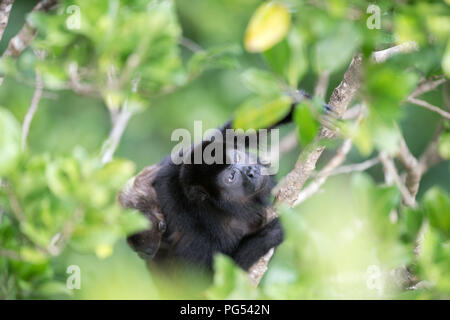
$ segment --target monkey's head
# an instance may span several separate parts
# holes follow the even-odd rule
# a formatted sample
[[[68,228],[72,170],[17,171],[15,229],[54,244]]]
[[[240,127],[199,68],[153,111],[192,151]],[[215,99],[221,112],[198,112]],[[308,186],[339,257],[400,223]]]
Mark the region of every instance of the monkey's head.
[[[256,207],[260,205],[266,205],[269,203],[270,193],[275,183],[273,176],[267,174],[267,167],[261,164],[256,156],[247,152],[240,151],[233,148],[223,148],[223,161],[217,163],[183,164],[180,171],[180,181],[187,198],[198,203],[209,203],[228,212],[234,212],[236,208],[242,208],[242,206]]]

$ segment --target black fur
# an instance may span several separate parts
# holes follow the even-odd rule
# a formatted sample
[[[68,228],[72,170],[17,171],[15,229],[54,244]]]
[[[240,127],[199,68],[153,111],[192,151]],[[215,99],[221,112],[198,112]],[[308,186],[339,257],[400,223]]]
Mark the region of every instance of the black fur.
[[[214,177],[224,169],[225,165],[174,165],[168,156],[161,164],[161,168],[153,184],[157,194],[157,198],[167,223],[167,231],[164,237],[171,245],[174,255],[195,264],[211,267],[214,253],[218,252],[231,256],[242,268],[247,269],[271,248],[277,246],[282,242],[283,234],[281,226],[277,218],[265,226],[266,208],[270,206],[270,191],[274,184],[273,176],[265,176],[265,185],[258,193],[238,202],[226,200],[221,197],[222,190],[214,181]],[[175,234],[175,240],[169,239]]]

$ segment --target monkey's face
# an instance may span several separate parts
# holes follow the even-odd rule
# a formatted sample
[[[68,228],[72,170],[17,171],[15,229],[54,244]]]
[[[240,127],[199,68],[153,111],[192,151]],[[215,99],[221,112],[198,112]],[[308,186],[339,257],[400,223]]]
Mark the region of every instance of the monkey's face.
[[[268,183],[268,176],[261,175],[262,166],[257,164],[231,164],[220,172],[217,177],[217,183],[222,191],[222,195],[225,199],[230,200],[240,201],[251,198],[252,196],[257,194],[264,189],[266,183]]]
[[[259,163],[258,159],[255,155],[245,152],[230,148],[223,153],[224,157],[222,163],[202,164],[184,164],[181,169],[180,178],[186,197],[190,201],[200,203],[211,201],[215,206],[228,211],[234,211],[234,206],[249,202],[262,203],[269,199],[271,189],[274,184],[273,177],[267,174],[269,172],[265,166]]]
[[[247,200],[251,200],[254,196],[263,194],[265,195],[269,192],[272,186],[272,178],[265,174],[266,167],[258,163],[258,159],[254,156],[248,153],[240,152],[236,150],[232,150],[227,153],[229,164],[220,171],[216,178],[216,182],[222,191],[221,195],[223,199],[239,202],[243,202]]]

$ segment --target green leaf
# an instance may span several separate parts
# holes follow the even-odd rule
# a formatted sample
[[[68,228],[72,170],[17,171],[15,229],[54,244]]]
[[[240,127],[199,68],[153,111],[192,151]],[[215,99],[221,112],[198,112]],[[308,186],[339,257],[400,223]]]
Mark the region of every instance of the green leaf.
[[[300,33],[293,29],[288,35],[287,40],[289,47],[290,51],[290,55],[287,66],[286,71],[286,77],[290,86],[294,88],[297,88],[301,77],[306,73],[308,66],[308,62],[306,54],[306,46],[304,42],[304,37],[301,36]]]
[[[36,295],[39,297],[44,297],[48,299],[49,299],[57,297],[66,298],[71,296],[72,294],[71,290],[67,289],[66,283],[55,281],[47,281],[49,282],[45,282],[37,287],[34,293]]]
[[[388,125],[381,122],[374,125],[373,129],[372,138],[373,136],[373,141],[378,150],[386,151],[389,155],[394,156],[397,152],[401,136],[397,128],[392,125]]]
[[[242,81],[247,88],[255,93],[260,95],[271,96],[280,96],[281,92],[281,84],[279,80],[275,76],[269,72],[262,70],[253,68],[247,70],[243,73],[241,77]]]
[[[403,207],[401,215],[401,221],[404,235],[407,237],[408,241],[414,241],[422,225],[423,218],[423,214],[422,210],[418,209],[414,209],[409,207]]]
[[[365,156],[369,156],[373,151],[374,139],[372,136],[367,119],[363,119],[358,126],[353,122],[344,123],[340,126],[342,131],[344,135],[352,139],[353,143],[358,149],[361,154]]]
[[[450,39],[447,44],[446,49],[444,55],[442,59],[442,68],[447,77],[450,77]]]
[[[315,69],[317,73],[321,73],[325,71],[332,72],[342,67],[349,62],[351,58],[359,46],[361,41],[358,31],[353,25],[347,22],[342,22],[335,28],[334,32],[318,42],[314,47]]]
[[[282,76],[286,75],[286,70],[291,54],[291,49],[288,42],[287,37],[281,41],[271,48],[263,52],[264,57],[273,71]]]
[[[401,197],[400,192],[396,186],[378,186],[374,185],[371,191],[371,195],[374,199],[373,202],[375,206],[374,211],[379,215],[388,218],[389,215],[392,209],[396,208],[400,203]]]
[[[246,130],[251,129],[255,129],[255,130],[269,127],[286,116],[290,109],[291,105],[291,99],[285,95],[273,100],[265,100],[260,97],[254,97],[244,102],[244,104],[240,106],[237,112],[232,126],[236,129],[241,129]]]
[[[235,45],[229,45],[225,46],[221,46],[210,48],[207,50],[203,50],[195,52],[189,60],[187,68],[190,76],[192,77],[204,71],[209,69],[220,68],[235,68],[238,64],[236,56],[240,54],[242,50],[239,46]]]
[[[290,13],[282,3],[272,2],[266,2],[259,6],[253,15],[246,30],[244,42],[246,50],[250,52],[262,52],[272,47],[285,37],[290,27],[291,21]]]
[[[136,210],[124,210],[121,214],[119,218],[119,223],[125,235],[129,235],[152,227],[149,220],[140,212]]]
[[[207,290],[206,294],[209,299],[255,299],[258,297],[258,293],[251,284],[247,275],[244,271],[235,265],[231,258],[221,254],[216,254],[214,258],[214,283],[212,287]]]
[[[10,111],[0,108],[0,176],[5,176],[9,173],[16,167],[20,152],[21,128],[19,123]]]
[[[448,298],[448,292],[450,292],[450,271],[449,267],[450,263],[450,242],[447,237],[441,233],[436,229],[432,227],[428,227],[424,233],[423,240],[419,242],[419,250],[420,254],[418,258],[418,276],[431,282],[433,286],[440,290],[444,297]]]
[[[128,160],[120,159],[116,159],[108,163],[97,171],[96,171],[94,176],[95,180],[103,185],[107,185],[111,190],[117,190],[122,187],[135,171],[135,166],[133,162]]]
[[[116,241],[124,235],[120,231],[120,226],[116,225],[108,225],[100,223],[96,223],[92,221],[88,224],[80,225],[74,230],[70,245],[77,250],[84,252],[94,252],[100,256],[107,256],[107,253],[111,253],[110,250]]]
[[[45,174],[50,190],[56,195],[60,197],[69,197],[73,194],[73,190],[74,184],[80,181],[79,173],[79,169],[75,160],[68,158],[62,158],[48,164],[46,169]]]
[[[450,196],[445,192],[437,187],[433,187],[425,193],[423,200],[423,205],[430,221],[430,225],[440,230],[450,238]]]
[[[369,64],[365,72],[367,76],[364,86],[366,97],[369,104],[370,110],[369,120],[373,129],[380,124],[391,125],[392,121],[397,119],[401,114],[401,104],[417,84],[418,78],[416,74],[402,70],[397,70],[396,65],[391,65],[389,62],[381,65],[377,64]]]
[[[78,66],[78,70],[87,69],[91,71],[83,76],[82,83],[93,87],[97,91],[102,92],[109,107],[114,107],[118,101],[123,101],[127,92],[131,91],[132,79],[140,78],[138,90],[150,95],[164,92],[169,87],[185,82],[184,72],[178,46],[181,30],[176,17],[173,1],[152,1],[150,5],[147,1],[116,1],[108,2],[93,0],[91,1],[69,1],[68,3],[76,5],[81,13],[79,27],[69,27],[68,25],[76,16],[64,11],[65,6],[61,6],[60,14],[33,13],[30,17],[31,24],[38,30],[37,35],[32,43],[33,49],[45,50],[47,54],[38,64],[40,70],[45,70],[43,77],[45,84],[55,89],[62,89],[63,80],[69,76],[69,66],[74,65]],[[115,91],[116,95],[103,90],[109,86],[107,79],[111,78],[111,66],[114,66],[114,73],[121,78]]]
[[[442,157],[445,159],[450,159],[450,132],[445,132],[440,136],[438,144],[438,151],[441,157]]]
[[[300,144],[304,146],[308,144],[313,141],[317,134],[320,125],[318,121],[311,110],[310,105],[306,103],[302,103],[297,105],[294,112],[294,122],[297,124]]]
[[[29,246],[22,246],[20,249],[20,256],[24,261],[35,264],[41,264],[46,262],[47,258],[43,252],[39,251],[33,247]]]
[[[270,49],[264,52],[264,55],[271,68],[277,73],[285,78],[289,85],[293,88],[297,88],[299,80],[306,72],[308,68],[308,61],[306,53],[306,45],[304,37],[296,30],[292,28],[286,38]]]
[[[417,15],[411,14],[397,14],[395,18],[395,32],[398,43],[401,43],[413,40],[422,45],[426,40],[426,36],[425,31],[421,23],[422,18]]]

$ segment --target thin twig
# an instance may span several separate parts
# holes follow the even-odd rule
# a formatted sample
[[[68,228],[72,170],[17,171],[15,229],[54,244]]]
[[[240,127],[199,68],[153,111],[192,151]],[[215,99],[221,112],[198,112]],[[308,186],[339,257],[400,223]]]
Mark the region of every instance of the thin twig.
[[[418,49],[418,45],[416,42],[412,41],[408,41],[399,45],[383,50],[374,52],[372,55],[372,59],[377,63],[381,63],[384,62],[393,56],[398,54],[401,53],[407,53],[415,51],[419,50]]]
[[[419,189],[421,179],[425,172],[430,168],[443,160],[438,151],[438,144],[440,136],[444,131],[444,126],[441,120],[432,139],[431,141],[430,141],[419,159],[413,156],[409,149],[403,136],[401,134],[400,144],[397,153],[397,157],[404,170],[404,184],[414,200]]]
[[[380,151],[379,156],[381,163],[382,163],[385,176],[385,180],[387,185],[396,184],[402,195],[403,200],[405,204],[413,208],[417,207],[417,204],[414,198],[411,194],[406,186],[402,182],[394,163],[393,159],[389,156],[383,151]]]
[[[414,199],[418,191],[421,179],[424,173],[432,166],[443,160],[439,154],[438,149],[438,142],[440,136],[444,130],[443,120],[441,120],[438,125],[434,136],[425,149],[419,159],[416,159],[410,151],[404,138],[401,134],[400,137],[400,143],[397,155],[398,160],[405,170],[404,177],[404,181],[405,185],[412,197]],[[444,110],[434,106],[424,101],[414,98],[415,97],[432,90],[444,83],[443,96],[444,106],[448,108],[450,103],[447,96],[448,82],[441,77],[436,77],[433,79],[423,80],[408,98],[408,101],[421,105],[440,114],[445,118],[449,119],[446,115],[450,116],[450,114]]]
[[[425,150],[419,158],[419,167],[422,175],[430,168],[444,160],[439,153],[438,149],[440,136],[444,132],[445,128],[442,119],[437,127],[433,137],[425,149]]]
[[[27,20],[24,25],[17,35],[12,38],[9,43],[7,48],[4,52],[2,56],[5,57],[14,57],[14,58],[18,57],[34,38],[36,34],[36,31]],[[41,11],[48,11],[53,8],[56,4],[58,0],[41,0],[32,10],[32,12]]]
[[[47,249],[51,255],[56,256],[60,254],[63,250],[65,246],[68,242],[75,228],[75,222],[82,219],[84,215],[84,211],[80,208],[76,208],[73,215],[73,218],[68,220],[64,225],[61,231],[53,236]]]
[[[329,71],[325,71],[320,74],[319,75],[318,79],[314,92],[314,96],[320,98],[321,100],[325,100],[324,99],[328,88],[330,73]]]
[[[15,251],[2,248],[0,248],[0,256],[5,257],[12,260],[16,260],[18,261],[22,260],[19,254],[16,252]]]
[[[81,82],[80,76],[78,68],[78,65],[75,61],[69,64],[68,73],[70,81],[62,86],[63,88],[71,90],[78,94],[89,96],[98,97],[100,96],[100,92],[96,89],[94,85]]]
[[[278,150],[274,150],[274,153],[278,151],[278,155],[275,154],[271,155],[271,159],[276,159],[281,155],[285,154],[293,149],[297,146],[298,142],[298,135],[297,130],[291,130],[293,131],[283,137],[284,138],[280,141]]]
[[[11,10],[15,0],[2,0],[0,4],[0,41],[2,38],[5,30],[7,26]]]
[[[448,80],[443,75],[441,76],[433,77],[430,79],[423,79],[418,85],[414,91],[410,94],[409,98],[414,98],[419,96],[427,92],[431,91],[435,89],[442,84],[443,84]]]
[[[130,110],[128,106],[128,99],[125,99],[119,111],[113,106],[107,106],[110,113],[112,122],[112,128],[108,138],[103,145],[100,156],[103,165],[111,161],[130,119],[137,112],[134,110]],[[112,90],[117,83],[117,79],[113,67],[110,73],[108,73],[108,84]],[[136,94],[138,87],[140,80],[140,76],[131,80],[131,92]]]
[[[22,128],[22,132],[21,147],[22,151],[24,151],[26,146],[26,142],[30,127],[34,115],[38,108],[39,102],[41,98],[43,90],[43,86],[42,79],[39,72],[36,69],[35,80],[35,90],[31,101],[30,106],[25,116]]]
[[[361,104],[358,104],[354,106],[346,110],[346,111],[342,117],[342,120],[348,120],[356,118],[364,109],[365,112],[365,106]]]
[[[315,180],[310,183],[299,193],[297,198],[293,205],[296,206],[303,202],[310,197],[320,190],[321,186],[326,182],[332,171],[345,161],[345,159],[352,146],[352,142],[351,139],[346,139],[336,153],[336,154],[324,168],[320,171]]]
[[[23,223],[25,220],[25,215],[19,202],[16,195],[13,191],[10,184],[7,182],[3,182],[3,185],[2,185],[4,189],[13,213],[15,218],[19,223]]]
[[[400,141],[398,150],[397,155],[398,160],[405,170],[406,172],[405,186],[406,186],[410,194],[413,198],[416,196],[419,186],[420,181],[422,174],[421,170],[418,166],[419,164],[417,160],[410,151],[403,136],[400,133]]]
[[[123,105],[114,122],[108,138],[105,142],[102,149],[100,157],[103,165],[111,161],[129,121],[132,116],[134,112],[128,109],[128,104],[126,99]]]
[[[445,111],[442,109],[427,102],[426,101],[411,97],[410,97],[406,100],[409,102],[425,108],[429,110],[437,113],[443,117],[448,120],[450,120],[450,113]]]
[[[342,174],[346,174],[354,172],[361,172],[366,170],[376,165],[380,162],[380,160],[378,156],[375,157],[367,160],[360,163],[357,163],[346,165],[341,166],[330,172],[329,176],[333,176]]]
[[[321,187],[326,181],[332,172],[342,164],[345,160],[347,155],[351,149],[352,145],[352,140],[349,138],[345,139],[341,147],[337,150],[335,155],[325,166],[317,175],[315,180],[313,181],[305,188],[299,193],[297,198],[294,204],[294,207],[298,205],[320,190]],[[356,126],[360,123],[364,115],[362,112],[361,112],[355,122]]]
[[[3,58],[9,57],[16,58],[20,55],[31,42],[36,35],[36,31],[27,20],[24,25],[20,31],[11,39],[5,51],[3,52],[2,57]],[[57,0],[42,0],[33,8],[32,12],[41,11],[48,11],[54,7],[57,3]],[[0,85],[3,83],[4,77],[2,74],[0,77]]]
[[[179,38],[179,44],[186,48],[195,53],[205,51],[203,48],[192,40],[183,36]]]

